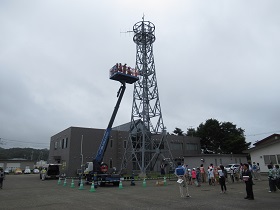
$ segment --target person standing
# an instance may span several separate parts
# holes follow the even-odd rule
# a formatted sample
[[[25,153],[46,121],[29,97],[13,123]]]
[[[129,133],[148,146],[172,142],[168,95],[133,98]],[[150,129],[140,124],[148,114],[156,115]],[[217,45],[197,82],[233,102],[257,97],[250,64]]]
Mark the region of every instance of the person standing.
[[[46,177],[46,174],[47,172],[45,168],[44,167],[41,171],[41,177],[42,181],[44,181]]]
[[[226,182],[225,184],[226,180],[226,173],[223,165],[220,165],[219,170],[218,168],[219,179],[219,183],[221,187],[221,193],[226,193],[227,189],[226,186]]]
[[[206,175],[205,170],[203,164],[201,164],[200,167],[201,183],[202,181],[203,183],[206,182]]]
[[[247,196],[243,199],[254,200],[253,188],[252,175],[250,170],[249,169],[249,165],[245,163],[244,165],[243,163],[243,170],[242,177],[244,182],[245,182],[246,186],[246,190]]]
[[[268,172],[269,186],[270,190],[269,188],[269,192],[276,192],[276,171],[277,170],[273,169],[272,165],[268,165]]]
[[[3,169],[1,166],[0,171],[0,189],[2,189],[3,185],[4,175],[5,177]]]
[[[234,183],[235,177],[234,178],[235,170],[234,168],[230,168],[230,172],[231,182]]]
[[[165,176],[165,164],[163,162],[160,167],[161,169],[161,175]]]
[[[181,162],[178,162],[178,165],[176,169],[175,170],[175,174],[177,177],[178,178],[179,190],[181,197],[187,197],[186,193],[183,191],[185,191],[184,189],[186,186],[186,181],[185,176],[186,178],[186,172],[185,168],[181,165]]]
[[[252,167],[252,174],[254,179],[256,180],[257,178],[257,166],[255,162],[253,162]]]
[[[276,172],[275,170],[276,174],[276,186],[278,189],[279,191],[280,189],[280,172],[279,165],[275,165],[275,168]]]
[[[201,184],[201,178],[200,169],[201,168],[197,167],[196,172],[196,177],[197,185],[196,186],[200,187],[201,186],[200,182]]]
[[[220,167],[214,167],[213,172],[214,170],[214,179],[216,183],[219,183],[219,177],[218,168]]]
[[[190,168],[186,170],[188,171],[186,172],[187,174],[188,181],[188,185],[192,185],[192,172]]]
[[[214,173],[214,169],[212,168],[207,169],[209,170],[209,174],[210,180],[209,184],[215,186],[215,180]]]
[[[240,163],[239,172],[239,180],[242,181],[243,179],[242,175],[244,171],[244,168],[242,163]]]
[[[195,184],[196,178],[196,170],[197,169],[193,168],[191,173],[192,175],[192,183]]]

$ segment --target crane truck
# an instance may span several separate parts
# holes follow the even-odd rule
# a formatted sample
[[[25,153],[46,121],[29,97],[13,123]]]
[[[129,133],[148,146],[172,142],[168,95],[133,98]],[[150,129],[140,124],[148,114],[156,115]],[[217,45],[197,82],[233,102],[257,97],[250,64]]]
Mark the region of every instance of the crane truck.
[[[126,64],[123,65],[119,62],[110,69],[110,79],[118,81],[122,84],[117,94],[118,99],[112,115],[106,130],[104,134],[96,154],[92,162],[87,162],[85,168],[84,174],[86,179],[86,184],[89,184],[93,182],[95,186],[103,186],[107,183],[111,183],[114,185],[119,185],[120,180],[122,176],[115,171],[109,172],[107,164],[103,162],[103,158],[107,148],[112,127],[114,121],[120,105],[123,96],[126,88],[126,83],[132,84],[139,80],[137,70],[130,67],[126,66]]]

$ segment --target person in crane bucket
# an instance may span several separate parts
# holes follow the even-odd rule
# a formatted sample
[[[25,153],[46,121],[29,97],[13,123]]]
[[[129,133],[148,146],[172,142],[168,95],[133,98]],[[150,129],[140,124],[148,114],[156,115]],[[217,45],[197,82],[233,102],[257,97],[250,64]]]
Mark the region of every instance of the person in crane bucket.
[[[178,164],[177,168],[176,168],[174,173],[177,177],[178,178],[177,182],[179,185],[179,190],[181,197],[189,197],[188,193],[184,192],[187,186],[186,181],[186,170],[181,164],[181,162],[178,162]]]

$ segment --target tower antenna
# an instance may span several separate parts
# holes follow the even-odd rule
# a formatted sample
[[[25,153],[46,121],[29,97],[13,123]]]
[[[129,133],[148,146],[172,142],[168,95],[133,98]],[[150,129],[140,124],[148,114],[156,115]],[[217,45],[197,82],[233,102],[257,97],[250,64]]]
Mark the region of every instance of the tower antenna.
[[[125,152],[122,164],[122,168],[132,168],[132,170],[140,171],[141,176],[146,176],[146,172],[154,170],[155,166],[159,168],[162,163],[168,161],[169,165],[174,162],[167,139],[166,130],[163,121],[160,104],[154,61],[153,50],[153,44],[155,40],[155,27],[153,23],[149,21],[144,21],[144,13],[141,21],[136,23],[133,27],[134,36],[133,40],[136,44],[136,64],[135,68],[139,71],[139,80],[134,83],[133,101],[132,108],[131,119],[128,143]],[[127,166],[133,164],[129,167]]]

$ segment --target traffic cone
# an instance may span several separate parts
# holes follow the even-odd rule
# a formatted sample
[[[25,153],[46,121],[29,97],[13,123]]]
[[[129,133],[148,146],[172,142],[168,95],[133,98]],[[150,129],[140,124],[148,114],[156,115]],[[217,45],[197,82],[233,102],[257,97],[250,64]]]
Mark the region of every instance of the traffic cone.
[[[122,181],[120,179],[119,185],[119,189],[123,189]]]
[[[164,176],[164,186],[167,186],[166,176],[165,178]]]
[[[146,187],[146,179],[144,178],[143,182],[142,186],[143,184],[143,187]]]
[[[57,184],[60,185],[61,183],[61,181],[60,176]]]
[[[75,188],[74,179],[72,179],[71,186],[69,187],[74,188]]]
[[[81,180],[79,190],[84,190],[84,187],[82,179]]]
[[[94,184],[94,183],[93,181],[90,189],[90,192],[96,192]]]
[[[67,186],[67,182],[66,178],[65,178],[63,186]]]

